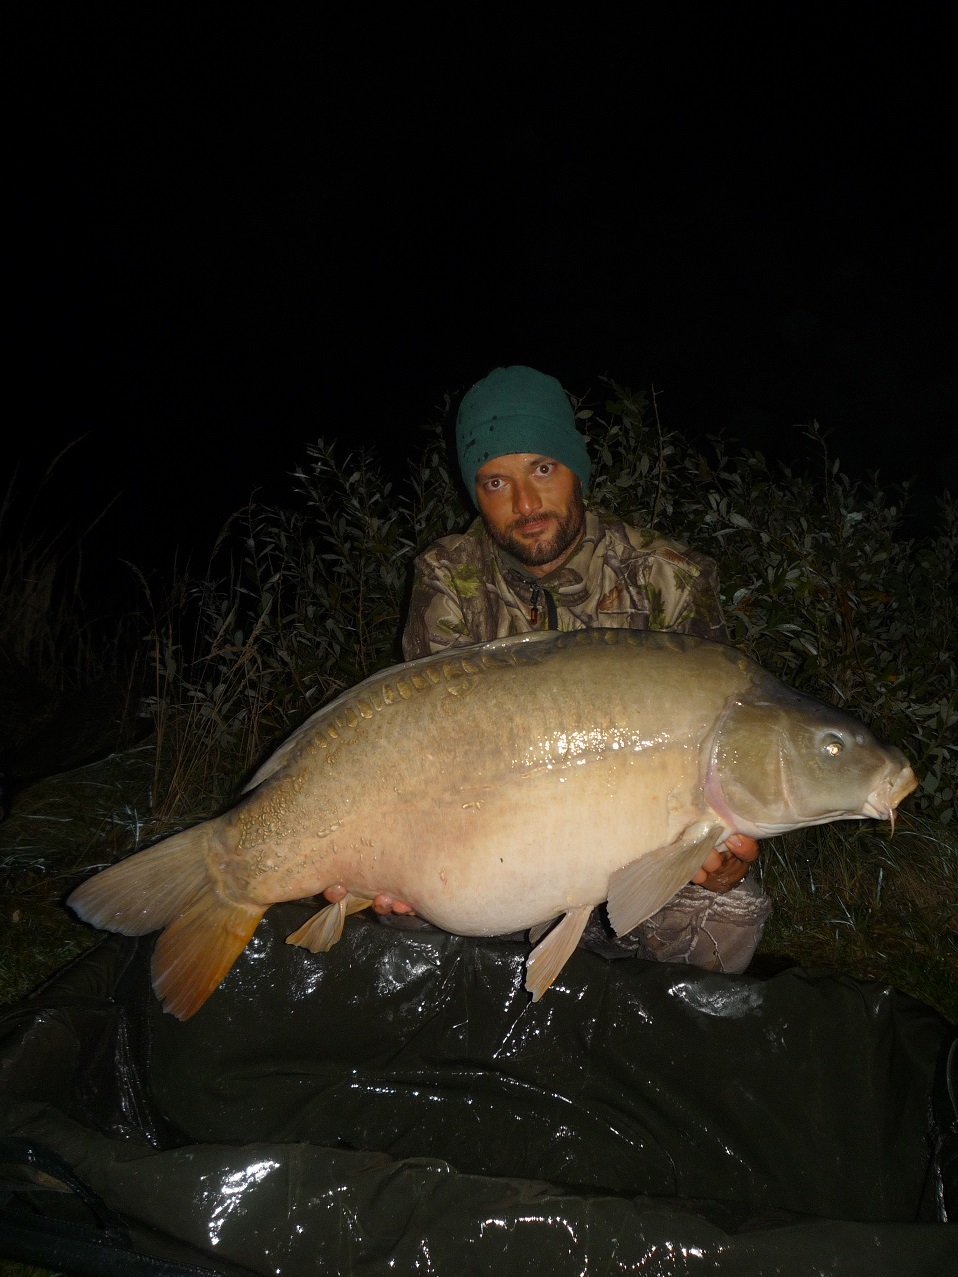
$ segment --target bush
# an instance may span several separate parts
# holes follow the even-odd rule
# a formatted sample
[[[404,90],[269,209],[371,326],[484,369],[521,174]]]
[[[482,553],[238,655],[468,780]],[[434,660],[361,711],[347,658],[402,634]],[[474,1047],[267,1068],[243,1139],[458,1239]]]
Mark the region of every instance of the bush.
[[[588,498],[595,508],[656,528],[711,554],[718,562],[728,623],[735,643],[792,686],[854,710],[884,739],[902,747],[923,779],[914,803],[943,822],[956,821],[958,691],[953,637],[958,619],[958,501],[943,496],[937,535],[913,540],[902,535],[907,488],[887,493],[874,478],[854,484],[831,458],[817,423],[796,431],[797,463],[772,465],[759,452],[735,451],[721,438],[711,438],[706,453],[662,428],[646,397],[612,384],[603,408],[575,404],[596,461]],[[211,746],[223,746],[235,763],[214,770],[235,780],[294,723],[345,687],[400,658],[398,637],[413,556],[437,537],[465,526],[471,515],[452,477],[443,438],[446,420],[426,427],[423,455],[403,482],[393,480],[375,454],[341,455],[322,439],[307,450],[307,463],[295,473],[295,502],[284,508],[251,507],[224,536],[209,579],[181,587],[156,649],[165,719],[190,724],[171,741],[179,758],[189,740],[209,759]],[[191,639],[183,640],[185,616],[191,617]]]
[[[706,456],[675,434],[664,434],[645,397],[614,387],[603,418],[580,406],[598,463],[592,481],[592,503],[633,521],[644,521],[711,554],[718,562],[726,616],[734,643],[792,686],[841,706],[849,706],[884,740],[901,746],[923,780],[913,804],[944,822],[956,822],[958,690],[954,636],[958,619],[958,501],[947,493],[940,499],[937,534],[918,539],[903,536],[908,488],[886,492],[875,477],[854,484],[831,457],[817,422],[795,430],[802,456],[793,464],[770,464],[760,452],[731,452],[722,438],[711,438]]]
[[[151,705],[160,732],[159,773],[172,794],[170,811],[178,810],[181,796],[199,792],[216,803],[223,801],[243,775],[298,722],[340,691],[401,658],[398,638],[409,569],[417,550],[462,523],[464,513],[437,440],[399,491],[374,454],[338,457],[323,440],[307,449],[307,464],[295,471],[293,508],[253,506],[232,519],[215,550],[206,579],[180,582],[150,641],[158,679]]]

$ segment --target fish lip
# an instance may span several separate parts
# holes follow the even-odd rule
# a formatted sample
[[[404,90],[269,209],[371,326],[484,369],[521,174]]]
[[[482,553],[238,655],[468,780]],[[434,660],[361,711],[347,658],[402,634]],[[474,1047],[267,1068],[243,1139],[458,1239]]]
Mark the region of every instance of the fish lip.
[[[863,816],[878,820],[890,820],[894,809],[875,791],[866,801],[862,809]]]
[[[869,794],[862,809],[864,815],[873,819],[888,820],[894,824],[895,812],[901,801],[917,788],[919,781],[910,765],[906,764],[893,775],[886,775],[880,784]]]

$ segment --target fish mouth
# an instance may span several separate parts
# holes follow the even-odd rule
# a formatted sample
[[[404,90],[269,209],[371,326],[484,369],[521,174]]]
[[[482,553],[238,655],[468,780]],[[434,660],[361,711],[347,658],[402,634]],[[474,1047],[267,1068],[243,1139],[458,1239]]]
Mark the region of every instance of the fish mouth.
[[[871,818],[890,821],[894,829],[896,808],[905,797],[916,789],[919,782],[911,767],[906,764],[894,776],[888,775],[867,798],[862,810],[864,815]]]

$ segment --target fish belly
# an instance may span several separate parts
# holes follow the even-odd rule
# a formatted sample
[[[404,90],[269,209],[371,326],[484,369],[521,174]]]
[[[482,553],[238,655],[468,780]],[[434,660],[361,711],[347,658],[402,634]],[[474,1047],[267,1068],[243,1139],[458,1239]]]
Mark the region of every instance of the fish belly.
[[[655,757],[611,759],[605,757],[513,777],[494,786],[460,785],[458,791],[378,811],[376,822],[358,821],[362,828],[343,831],[327,868],[352,894],[369,897],[384,892],[409,903],[418,914],[446,930],[469,935],[494,935],[528,928],[574,908],[601,903],[607,898],[610,874],[652,850],[668,845],[705,814],[699,786],[688,783],[683,760],[665,752]]]

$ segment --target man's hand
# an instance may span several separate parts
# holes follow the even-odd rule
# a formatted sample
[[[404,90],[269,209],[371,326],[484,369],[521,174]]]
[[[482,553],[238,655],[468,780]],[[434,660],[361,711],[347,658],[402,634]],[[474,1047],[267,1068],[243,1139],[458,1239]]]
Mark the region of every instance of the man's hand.
[[[743,834],[732,834],[709,854],[701,869],[692,877],[691,881],[717,893],[723,893],[735,886],[747,873],[751,863],[757,859],[759,852],[757,841]]]
[[[413,915],[414,911],[411,906],[389,895],[381,893],[372,900],[371,904],[375,912],[383,915],[391,913]],[[336,884],[325,889],[323,895],[331,903],[337,903],[348,894],[347,890],[342,884]]]

